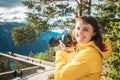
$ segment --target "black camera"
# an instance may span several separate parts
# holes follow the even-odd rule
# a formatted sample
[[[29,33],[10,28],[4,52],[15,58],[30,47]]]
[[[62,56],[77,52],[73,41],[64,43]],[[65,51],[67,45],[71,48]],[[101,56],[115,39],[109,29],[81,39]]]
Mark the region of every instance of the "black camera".
[[[59,41],[60,40],[64,43],[66,47],[70,47],[72,44],[72,36],[71,35],[67,33],[68,34],[63,35],[62,38],[56,38],[52,37],[49,41],[49,45],[52,47],[58,46],[60,44]]]

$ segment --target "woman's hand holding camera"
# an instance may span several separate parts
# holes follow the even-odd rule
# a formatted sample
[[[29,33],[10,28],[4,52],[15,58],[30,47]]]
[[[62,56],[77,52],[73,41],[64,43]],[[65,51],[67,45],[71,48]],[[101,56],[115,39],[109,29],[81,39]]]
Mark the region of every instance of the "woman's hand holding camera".
[[[59,41],[60,45],[59,43],[60,48],[68,53],[72,52],[73,51],[70,47],[66,47],[64,43],[60,40]]]

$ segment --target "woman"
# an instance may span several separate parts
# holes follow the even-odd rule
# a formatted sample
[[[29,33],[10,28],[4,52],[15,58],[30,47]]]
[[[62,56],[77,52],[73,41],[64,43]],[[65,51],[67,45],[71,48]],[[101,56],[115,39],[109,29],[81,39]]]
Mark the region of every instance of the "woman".
[[[75,28],[73,32],[73,35],[77,42],[77,43],[75,47],[72,47],[68,50],[66,50],[66,48],[64,44],[60,41],[60,45],[62,49],[62,50],[56,52],[55,69],[55,80],[100,80],[102,70],[103,62],[102,64],[102,59],[106,59],[111,56],[112,51],[110,41],[108,39],[104,40],[103,41],[102,36],[99,29],[98,24],[95,18],[91,16],[83,16],[77,19],[76,18],[76,23]]]

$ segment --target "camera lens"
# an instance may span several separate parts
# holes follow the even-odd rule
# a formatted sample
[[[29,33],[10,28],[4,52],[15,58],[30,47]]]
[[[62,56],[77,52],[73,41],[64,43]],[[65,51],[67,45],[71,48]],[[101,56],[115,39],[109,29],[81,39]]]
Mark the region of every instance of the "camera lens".
[[[52,47],[58,46],[59,44],[59,39],[52,37],[49,41],[49,45]]]
[[[65,47],[69,47],[72,43],[72,36],[70,34],[66,34],[62,36],[62,42],[67,46]]]

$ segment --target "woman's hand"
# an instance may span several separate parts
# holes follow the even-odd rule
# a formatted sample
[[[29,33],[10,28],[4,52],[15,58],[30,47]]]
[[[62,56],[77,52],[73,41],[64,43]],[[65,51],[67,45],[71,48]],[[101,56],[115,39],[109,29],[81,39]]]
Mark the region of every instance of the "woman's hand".
[[[66,46],[65,45],[60,39],[59,42],[60,44],[59,45],[62,50],[66,50]]]
[[[59,43],[60,48],[68,53],[72,52],[74,50],[70,47],[66,47],[64,43],[60,40],[59,39],[60,45]]]

